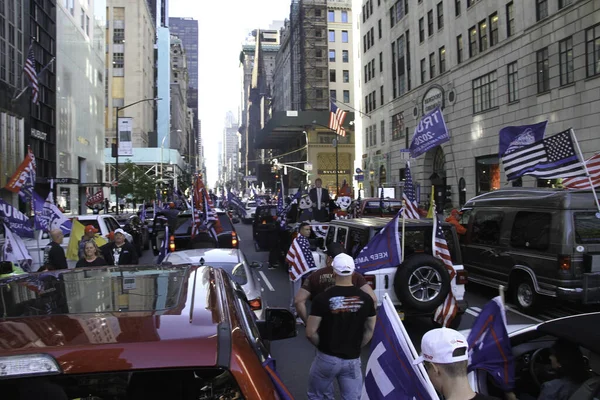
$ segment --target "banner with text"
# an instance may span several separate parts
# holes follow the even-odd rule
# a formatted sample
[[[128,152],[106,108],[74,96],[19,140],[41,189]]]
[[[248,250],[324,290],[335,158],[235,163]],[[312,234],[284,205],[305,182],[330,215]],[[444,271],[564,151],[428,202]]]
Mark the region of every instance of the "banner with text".
[[[132,156],[133,154],[132,132],[133,128],[133,118],[127,117],[118,117],[118,131],[119,137],[118,156]]]
[[[423,154],[441,144],[450,140],[442,112],[439,107],[423,117],[415,129],[413,139],[410,146],[410,153],[412,158],[415,158]]]

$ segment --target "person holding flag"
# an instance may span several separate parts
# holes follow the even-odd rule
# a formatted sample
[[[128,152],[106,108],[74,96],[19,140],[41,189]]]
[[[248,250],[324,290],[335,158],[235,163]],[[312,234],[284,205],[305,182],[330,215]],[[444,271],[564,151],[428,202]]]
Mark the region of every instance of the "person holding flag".
[[[299,225],[299,233],[292,243],[286,256],[286,261],[289,266],[290,288],[291,292],[290,297],[290,311],[297,316],[294,300],[297,293],[302,283],[302,278],[310,272],[317,269],[314,259],[310,250],[310,245],[308,239],[311,234],[311,227],[309,223],[304,222]],[[297,323],[304,323],[298,316]]]

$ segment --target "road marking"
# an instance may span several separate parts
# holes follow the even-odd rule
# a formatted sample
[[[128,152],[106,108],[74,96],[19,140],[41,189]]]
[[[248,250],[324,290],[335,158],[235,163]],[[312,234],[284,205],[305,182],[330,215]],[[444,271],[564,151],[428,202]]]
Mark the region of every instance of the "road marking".
[[[545,321],[526,314],[521,312],[517,310],[511,306],[506,305],[505,307],[507,310],[512,312],[516,314],[532,320],[538,323],[541,323]]]
[[[259,271],[260,276],[264,279],[263,280],[269,289],[271,291],[275,291],[274,287],[272,285],[266,276],[263,271]]]
[[[478,317],[480,313],[480,312],[474,310],[478,307],[470,307],[465,310],[465,312],[476,317]]]
[[[473,306],[474,307],[471,307],[469,308],[475,311],[478,313],[479,313],[483,310],[481,308]]]

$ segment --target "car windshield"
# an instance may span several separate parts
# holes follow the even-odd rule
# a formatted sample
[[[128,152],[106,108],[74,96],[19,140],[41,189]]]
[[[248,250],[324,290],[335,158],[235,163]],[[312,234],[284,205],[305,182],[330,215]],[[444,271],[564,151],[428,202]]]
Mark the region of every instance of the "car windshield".
[[[0,286],[0,314],[5,318],[12,318],[29,316],[84,313],[138,311],[161,311],[175,307],[180,301],[183,283],[187,280],[189,266],[171,266],[167,267],[154,266],[150,267],[122,268],[108,268],[88,270],[73,270],[63,273],[56,271],[20,276],[2,280]]]
[[[243,263],[221,262],[214,262],[206,261],[206,265],[216,268],[221,268],[227,272],[232,278],[236,282],[241,285],[244,285],[248,283],[248,279],[245,268]]]
[[[596,244],[600,243],[600,219],[596,218],[595,213],[591,212],[576,212],[574,216],[575,224],[576,243],[581,244]]]

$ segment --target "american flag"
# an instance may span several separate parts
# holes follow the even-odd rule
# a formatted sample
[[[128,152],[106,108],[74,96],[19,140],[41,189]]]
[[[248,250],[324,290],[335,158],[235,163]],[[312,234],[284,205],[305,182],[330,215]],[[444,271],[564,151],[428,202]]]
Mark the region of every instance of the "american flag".
[[[600,187],[600,153],[597,153],[590,158],[585,162],[588,172],[590,176],[589,180],[587,176],[581,177],[575,177],[567,178],[563,180],[563,187],[570,189],[590,189],[593,187]],[[590,186],[590,179],[592,184]]]
[[[576,153],[570,129],[560,133],[529,145],[521,147],[514,151],[505,153],[502,157],[502,160],[508,180],[513,180],[525,175],[532,175],[539,179],[568,178],[581,176],[585,173],[581,162]]]
[[[409,162],[406,162],[406,176],[403,191],[402,197],[406,205],[405,208],[405,217],[413,219],[420,219],[420,215],[418,211],[418,205],[417,205],[415,192]]]
[[[24,71],[30,83],[32,90],[32,102],[37,105],[39,101],[39,85],[37,73],[35,66],[35,58],[32,44],[30,45],[27,58],[24,67]]]
[[[215,240],[218,240],[217,235],[216,229],[216,225],[218,221],[217,215],[214,209],[211,205],[212,202],[205,188],[204,190],[205,201],[204,204],[204,221],[208,231],[212,235]]]
[[[300,234],[294,239],[286,256],[286,260],[289,265],[289,276],[291,281],[297,281],[305,274],[317,268],[311,252],[308,239]]]
[[[456,273],[452,261],[448,245],[445,238],[441,223],[438,216],[434,214],[433,221],[433,231],[434,233],[432,243],[433,255],[437,258],[441,260],[448,271],[451,280],[455,279]],[[457,309],[457,302],[451,290],[445,300],[437,309],[434,315],[434,320],[447,328],[456,315]]]
[[[345,129],[343,128],[343,124],[347,114],[347,112],[338,108],[332,100],[331,103],[331,107],[329,123],[329,129],[334,130],[339,136],[345,137],[346,135]]]

